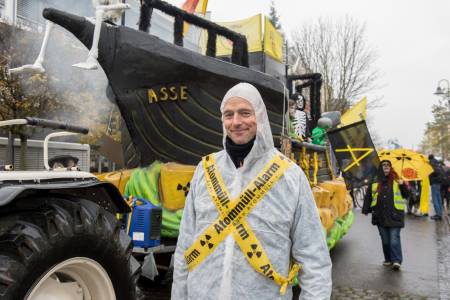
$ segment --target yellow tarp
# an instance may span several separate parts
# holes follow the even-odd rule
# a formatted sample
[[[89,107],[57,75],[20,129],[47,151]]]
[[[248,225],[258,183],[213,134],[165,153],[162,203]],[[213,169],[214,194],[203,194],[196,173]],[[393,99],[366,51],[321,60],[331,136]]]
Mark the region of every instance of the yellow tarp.
[[[248,52],[257,52],[262,51],[262,33],[261,14],[258,14],[249,18],[241,20],[230,22],[216,22],[220,25],[230,29],[246,36],[248,47]],[[230,56],[232,53],[232,49],[233,45],[231,41],[223,37],[218,36],[216,46],[216,56]],[[202,34],[201,43],[202,53],[206,53],[206,48],[208,36],[207,32],[204,30]]]
[[[366,119],[366,113],[367,99],[365,96],[364,98],[355,104],[341,116],[341,123],[340,125],[341,127],[349,125],[357,122]]]
[[[281,63],[283,60],[283,37],[272,24],[269,18],[265,16],[264,39],[264,53],[268,55]]]

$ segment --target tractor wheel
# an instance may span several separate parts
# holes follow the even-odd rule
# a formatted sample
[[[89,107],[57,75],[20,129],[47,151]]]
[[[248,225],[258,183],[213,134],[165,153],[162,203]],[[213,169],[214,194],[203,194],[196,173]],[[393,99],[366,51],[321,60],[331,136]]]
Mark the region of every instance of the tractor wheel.
[[[136,278],[139,268],[131,254],[131,242],[128,236],[120,230],[119,225],[113,214],[94,203],[86,200],[46,199],[26,199],[31,205],[21,205],[21,211],[0,217],[0,299],[11,299],[41,300],[46,299],[89,299],[104,300],[119,299],[134,299]]]

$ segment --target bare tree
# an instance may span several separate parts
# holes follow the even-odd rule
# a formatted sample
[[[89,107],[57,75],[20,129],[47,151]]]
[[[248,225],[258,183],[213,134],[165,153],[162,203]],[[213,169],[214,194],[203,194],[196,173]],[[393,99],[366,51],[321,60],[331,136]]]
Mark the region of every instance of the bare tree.
[[[274,1],[272,0],[270,7],[269,16],[270,22],[271,20],[272,24],[276,29],[281,30],[281,27],[280,18],[276,9]]]
[[[366,26],[348,16],[338,21],[320,18],[314,23],[305,23],[292,33],[292,46],[290,50],[291,61],[299,61],[294,72],[317,72],[322,74],[324,82],[323,89],[323,97],[325,105],[325,110],[338,110],[342,112],[349,108],[360,97],[376,87],[376,83],[379,77],[379,72],[373,67],[377,57],[375,50],[366,43]],[[375,105],[372,100],[371,106]]]
[[[420,147],[421,152],[430,154],[432,153],[441,156],[442,159],[446,160],[450,160],[450,102],[446,99],[441,99],[437,105],[433,105],[432,110],[434,120],[427,123],[425,131]]]

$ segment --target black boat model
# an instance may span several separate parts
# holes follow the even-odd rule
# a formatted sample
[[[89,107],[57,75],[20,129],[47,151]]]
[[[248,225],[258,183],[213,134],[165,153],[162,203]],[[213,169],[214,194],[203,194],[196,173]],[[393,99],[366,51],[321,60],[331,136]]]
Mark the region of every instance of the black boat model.
[[[148,165],[155,160],[172,161],[196,165],[203,155],[220,150],[222,146],[222,131],[219,108],[222,97],[229,88],[241,81],[248,82],[256,86],[261,93],[267,107],[273,133],[276,140],[282,134],[283,116],[283,98],[286,91],[283,82],[267,74],[253,70],[248,67],[248,55],[245,37],[216,24],[195,16],[159,0],[145,0],[141,9],[140,30],[103,23],[99,43],[98,61],[106,74],[117,104],[128,129],[141,165]],[[84,18],[54,9],[45,9],[43,13],[45,18],[63,27],[75,35],[89,49],[93,42],[94,24]],[[150,23],[151,12],[155,8],[175,17],[175,44],[169,43],[147,33]],[[182,27],[185,20],[208,30],[208,50],[205,56],[182,47]],[[233,41],[233,50],[232,63],[215,58],[215,43],[218,33]]]

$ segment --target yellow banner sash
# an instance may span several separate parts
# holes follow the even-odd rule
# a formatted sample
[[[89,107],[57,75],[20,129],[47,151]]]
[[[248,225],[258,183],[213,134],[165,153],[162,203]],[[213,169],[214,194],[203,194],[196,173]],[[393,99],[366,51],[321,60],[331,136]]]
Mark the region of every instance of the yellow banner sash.
[[[243,254],[252,267],[259,273],[273,280],[282,287],[280,289],[280,294],[284,295],[288,284],[291,283],[301,267],[297,264],[293,265],[287,277],[283,277],[275,271],[266,253],[245,219],[249,213],[259,202],[278,180],[289,166],[291,162],[286,158],[281,155],[277,154],[272,159],[238,197],[231,201],[228,192],[221,176],[217,169],[215,161],[212,155],[205,156],[202,161],[205,174],[205,178],[208,191],[216,206],[220,214],[220,218],[207,228],[185,253],[185,258],[189,271],[193,270],[197,266],[209,255],[214,251],[218,244],[222,242],[228,234],[232,233]]]

